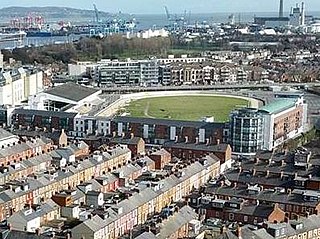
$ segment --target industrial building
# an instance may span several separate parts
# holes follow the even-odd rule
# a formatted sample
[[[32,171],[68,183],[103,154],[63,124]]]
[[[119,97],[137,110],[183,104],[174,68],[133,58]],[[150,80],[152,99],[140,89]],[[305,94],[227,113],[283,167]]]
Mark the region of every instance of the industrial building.
[[[293,8],[291,8],[290,15],[290,25],[293,26],[297,27],[300,26],[304,26],[305,24],[305,16],[306,18],[305,11],[305,5],[303,1],[301,4],[301,9],[299,5],[300,4],[295,4],[297,5]]]
[[[254,23],[260,25],[262,25],[268,27],[281,27],[288,26],[290,20],[289,18],[284,16],[284,4],[283,0],[280,0],[279,9],[279,13],[278,17],[255,17],[254,19]]]
[[[284,16],[284,1],[280,0],[279,13],[280,14],[276,17],[255,17],[254,19],[254,23],[260,25],[262,25],[266,27],[273,27],[271,28],[277,27],[281,27],[290,26],[295,27],[304,26],[306,21],[305,3],[303,1],[301,4],[301,8],[298,3],[296,6],[291,8],[289,17]]]

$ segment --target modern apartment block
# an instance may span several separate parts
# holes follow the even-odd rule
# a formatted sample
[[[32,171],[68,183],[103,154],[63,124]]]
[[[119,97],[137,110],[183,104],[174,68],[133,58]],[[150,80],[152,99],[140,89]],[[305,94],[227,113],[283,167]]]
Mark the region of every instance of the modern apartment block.
[[[275,101],[259,109],[264,119],[263,149],[271,150],[281,144],[286,140],[294,138],[302,133],[306,131],[307,117],[307,105],[304,101],[303,96],[296,99],[287,99],[283,100]]]
[[[133,85],[146,86],[152,84],[158,84],[159,72],[158,64],[156,60],[140,60],[134,61],[129,59],[126,61],[119,61],[103,60],[99,62],[97,67],[99,74],[99,86],[110,85]]]
[[[229,131],[229,141],[235,153],[246,154],[254,154],[260,150],[266,150],[270,151],[285,142],[285,141],[296,137],[307,130],[307,105],[304,101],[303,96],[299,96],[295,98],[277,99],[271,103],[258,109],[245,108],[233,111],[230,116]]]
[[[254,154],[258,150],[262,148],[263,138],[263,118],[258,109],[244,108],[242,109],[236,110],[231,113],[230,118],[229,124],[230,128],[229,135],[230,133],[230,144],[232,145],[234,152],[244,153],[249,154]]]

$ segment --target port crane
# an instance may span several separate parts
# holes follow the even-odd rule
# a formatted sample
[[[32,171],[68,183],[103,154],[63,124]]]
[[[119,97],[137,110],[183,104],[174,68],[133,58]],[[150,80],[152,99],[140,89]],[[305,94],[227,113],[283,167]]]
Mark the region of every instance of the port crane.
[[[97,19],[95,19],[97,24],[101,23],[101,20],[99,16],[99,12],[97,8],[96,4],[93,4],[94,9],[95,13],[95,17]]]
[[[170,14],[170,13],[167,6],[164,6],[165,11],[167,19],[169,23],[169,27],[174,30],[177,30],[177,28],[185,28],[187,23],[187,11],[184,11],[184,15],[179,16],[176,14],[174,15]],[[189,11],[189,18],[191,13]]]
[[[185,22],[187,17],[187,12],[185,9],[184,14],[185,15],[179,16],[176,14],[175,15],[171,14],[170,13],[167,6],[164,6],[164,7],[166,14],[167,20],[169,21],[178,22],[176,23],[181,22]]]

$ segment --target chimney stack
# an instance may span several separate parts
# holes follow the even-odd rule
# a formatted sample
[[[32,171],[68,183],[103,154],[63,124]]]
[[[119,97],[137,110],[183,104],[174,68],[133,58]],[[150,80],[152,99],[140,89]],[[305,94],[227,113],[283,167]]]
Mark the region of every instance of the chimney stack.
[[[279,18],[280,18],[284,16],[284,4],[283,0],[280,0],[279,13]]]
[[[301,26],[304,26],[305,24],[305,4],[306,3],[302,2],[301,13]]]

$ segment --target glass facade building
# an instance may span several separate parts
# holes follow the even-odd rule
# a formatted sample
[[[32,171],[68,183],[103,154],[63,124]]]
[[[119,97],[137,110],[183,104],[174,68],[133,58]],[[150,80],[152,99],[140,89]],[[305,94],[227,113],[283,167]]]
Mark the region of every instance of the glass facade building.
[[[234,153],[245,154],[254,154],[262,148],[263,142],[263,118],[258,109],[246,108],[242,108],[244,109],[239,109],[232,112],[230,116],[229,131],[229,138],[232,149]]]

